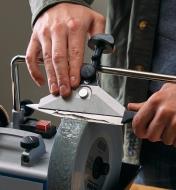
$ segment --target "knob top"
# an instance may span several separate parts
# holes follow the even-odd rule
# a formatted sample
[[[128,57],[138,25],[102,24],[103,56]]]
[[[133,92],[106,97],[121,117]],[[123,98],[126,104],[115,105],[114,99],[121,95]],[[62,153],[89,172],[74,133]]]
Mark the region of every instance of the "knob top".
[[[28,104],[33,104],[33,102],[31,100],[27,99],[26,99],[20,102],[20,104],[21,109],[25,110],[24,111],[24,116],[29,116],[33,114],[34,110],[26,106]]]
[[[100,48],[102,49],[104,54],[112,53],[114,48],[114,39],[112,35],[106,34],[98,34],[90,38],[90,39],[88,42],[89,49],[90,48],[93,50],[97,49],[95,48]]]
[[[39,141],[38,137],[32,136],[26,136],[25,138],[24,136],[20,143],[20,146],[25,149],[30,150],[35,148],[39,146]]]

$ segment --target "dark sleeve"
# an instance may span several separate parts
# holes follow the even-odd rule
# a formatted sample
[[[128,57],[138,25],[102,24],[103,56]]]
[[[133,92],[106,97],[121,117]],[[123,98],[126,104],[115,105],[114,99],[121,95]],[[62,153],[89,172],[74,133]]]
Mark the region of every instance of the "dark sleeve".
[[[38,17],[39,16],[46,10],[51,7],[58,3],[64,2],[68,2],[72,3],[79,4],[89,7],[90,5],[94,0],[28,0],[31,8],[32,14],[32,26],[33,26],[35,22]]]

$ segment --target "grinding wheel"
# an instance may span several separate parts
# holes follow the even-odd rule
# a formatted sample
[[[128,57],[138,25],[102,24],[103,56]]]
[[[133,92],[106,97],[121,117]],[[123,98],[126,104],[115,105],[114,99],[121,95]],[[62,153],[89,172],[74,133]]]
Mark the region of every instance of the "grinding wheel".
[[[85,121],[81,121],[69,119],[62,119],[52,151],[49,168],[48,175],[48,184],[49,190],[109,190],[114,189],[115,185],[117,188],[119,174],[120,174],[121,163],[122,153],[122,132],[121,127],[113,125],[100,124],[94,123],[89,123]]]

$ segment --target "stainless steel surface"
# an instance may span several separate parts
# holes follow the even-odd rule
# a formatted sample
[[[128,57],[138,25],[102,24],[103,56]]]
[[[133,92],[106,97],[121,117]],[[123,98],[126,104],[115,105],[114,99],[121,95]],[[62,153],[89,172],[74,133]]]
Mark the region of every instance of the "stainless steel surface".
[[[100,66],[98,69],[100,72],[109,74],[113,74],[119,76],[124,76],[134,78],[150,80],[156,80],[170,82],[174,82],[175,84],[176,80],[176,76],[172,75],[159,74],[157,73],[147,72],[132,70],[128,69],[114,68],[107,67],[103,66]]]
[[[75,120],[86,120],[88,122],[99,123],[108,124],[112,124],[117,126],[117,125],[121,126],[122,124],[122,119],[121,115],[120,117],[115,116],[117,117],[102,115],[90,114],[73,112],[65,111],[59,111],[44,109],[40,109],[38,104],[28,104],[30,105],[26,105],[29,107],[40,112],[42,112],[51,115],[55,117],[64,118],[69,118]]]
[[[93,115],[93,114],[107,116],[111,116],[118,117],[118,116],[122,117],[123,114],[125,109],[122,105],[107,93],[101,88],[99,86],[89,85],[81,85],[80,87],[72,92],[71,96],[65,99],[60,96],[49,95],[41,99],[40,98],[39,107],[41,109],[47,109],[57,111],[68,111],[73,113],[77,112],[78,113],[85,113]],[[90,91],[89,96],[85,99],[81,98],[79,95],[80,89],[83,89],[81,88],[85,88]]]
[[[113,68],[102,66],[100,66],[99,69],[100,72],[105,73],[112,74],[120,76],[124,76],[134,78],[150,80],[155,80],[171,82],[176,82],[176,76],[170,75],[161,74],[155,73],[138,71],[134,70],[125,69],[117,68]],[[14,57],[11,62],[11,69],[12,87],[13,105],[13,109],[16,111],[20,111],[20,97],[19,80],[18,69],[18,65],[25,62],[25,56],[23,55],[18,55]]]
[[[18,66],[20,64],[25,62],[25,56],[21,55],[18,55],[14,57],[11,61],[11,73],[12,87],[12,91],[13,105],[13,109],[16,111],[20,111],[20,94],[19,81]]]

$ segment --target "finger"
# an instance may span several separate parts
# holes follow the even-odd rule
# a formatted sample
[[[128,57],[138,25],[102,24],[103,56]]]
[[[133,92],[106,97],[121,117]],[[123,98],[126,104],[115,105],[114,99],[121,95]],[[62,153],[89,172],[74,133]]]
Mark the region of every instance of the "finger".
[[[30,74],[32,78],[38,86],[40,86],[44,84],[45,82],[45,80],[40,70],[39,66],[39,62],[41,47],[39,42],[35,34],[33,33],[30,40],[26,53],[26,63]]]
[[[105,25],[106,21],[104,17],[105,16],[103,16],[98,13],[95,14],[97,15],[94,15],[96,19],[95,18],[91,24],[90,30],[89,31],[90,37],[96,34],[103,33],[105,32]]]
[[[162,135],[164,134],[165,128],[168,124],[167,120],[163,117],[162,119],[160,114],[155,114],[155,117],[153,119],[149,124],[147,128],[147,132],[145,133],[147,133],[146,138],[151,141],[154,142],[161,141],[162,139]]]
[[[84,28],[83,30],[83,25],[77,20],[71,20],[68,22],[69,32],[68,42],[69,56],[69,69],[70,69],[69,73],[70,79],[70,83],[72,88],[76,88],[79,85],[80,81],[80,70],[83,63],[84,55],[84,48],[87,31]]]
[[[172,130],[171,130],[169,125],[168,124],[165,128],[165,129],[162,135],[161,136],[161,140],[164,144],[169,145],[173,145],[174,143],[175,136]]]
[[[67,50],[67,32],[65,24],[60,23],[56,25],[52,32],[52,59],[56,75],[59,88],[60,95],[64,97],[70,95],[71,91],[69,77],[68,57]]]
[[[175,143],[176,135],[176,120],[174,117],[173,121],[167,124],[164,131],[162,135],[162,141],[165,143],[163,144],[169,145],[173,145]]]
[[[139,137],[140,138],[147,138],[147,128],[151,121],[152,121],[155,114],[155,110],[151,107],[147,104],[149,103],[144,103],[144,104],[137,113],[134,117],[132,123],[132,125],[135,135]]]
[[[144,103],[129,103],[127,107],[128,107],[128,109],[133,111],[137,111],[142,107]]]
[[[52,47],[51,40],[49,36],[49,34],[47,35],[42,35],[40,39],[41,41],[42,47],[43,59],[45,67],[47,77],[48,81],[48,85],[51,93],[55,95],[57,95],[59,92],[59,88],[57,82],[56,73],[55,75],[54,67],[52,63]]]

